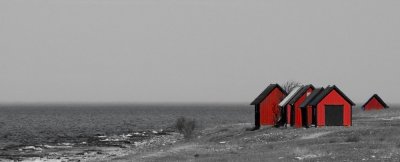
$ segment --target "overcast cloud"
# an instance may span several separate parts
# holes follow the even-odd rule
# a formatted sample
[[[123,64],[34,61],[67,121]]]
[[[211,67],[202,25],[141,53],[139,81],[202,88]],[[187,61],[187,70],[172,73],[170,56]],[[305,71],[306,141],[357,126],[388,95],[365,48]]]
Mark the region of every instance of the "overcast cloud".
[[[0,8],[0,102],[207,102],[251,102],[269,83],[281,83],[287,80],[295,80],[320,86],[335,84],[356,102],[363,102],[376,92],[389,103],[399,103],[398,97],[400,78],[399,72],[400,66],[400,1],[276,1],[254,0],[65,0],[1,0]]]

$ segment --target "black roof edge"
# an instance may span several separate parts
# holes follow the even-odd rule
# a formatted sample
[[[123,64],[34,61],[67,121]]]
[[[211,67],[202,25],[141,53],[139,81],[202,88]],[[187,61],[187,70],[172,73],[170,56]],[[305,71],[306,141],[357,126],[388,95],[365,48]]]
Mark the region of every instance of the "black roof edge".
[[[335,85],[333,85],[334,89],[337,90],[339,94],[343,97],[353,106],[357,105],[349,98]]]
[[[300,108],[304,108],[308,106],[317,96],[325,90],[323,87],[319,87],[321,88],[317,88],[313,90],[313,92],[309,95],[311,96],[308,96],[300,106]]]
[[[277,82],[276,84],[281,91],[282,91],[284,95],[288,95],[288,91],[287,93]]]
[[[271,84],[260,93],[250,104],[251,105],[255,105],[261,103],[265,98],[266,97],[271,93],[273,89],[277,88],[285,95],[287,95],[287,92],[277,83],[273,84]]]
[[[295,103],[293,102],[295,102],[302,96],[303,96],[304,93],[306,93],[307,89],[312,88],[314,91],[315,89],[315,87],[311,84],[307,85],[306,85],[301,88],[302,89],[298,91],[294,96],[294,97],[287,103],[291,105]]]
[[[323,92],[318,95],[320,97],[316,97],[319,99],[311,102],[313,102],[312,106],[316,106],[316,104],[317,104],[327,96],[332,90],[336,90],[339,94],[340,95],[347,101],[352,105],[350,106],[355,106],[356,104],[341,91],[336,85],[331,85],[333,86],[328,86]]]
[[[361,106],[364,108],[366,104],[370,102],[373,98],[376,98],[384,107],[385,108],[389,108],[389,106],[382,100],[378,94],[375,94],[371,96],[367,101],[368,102],[366,102]]]

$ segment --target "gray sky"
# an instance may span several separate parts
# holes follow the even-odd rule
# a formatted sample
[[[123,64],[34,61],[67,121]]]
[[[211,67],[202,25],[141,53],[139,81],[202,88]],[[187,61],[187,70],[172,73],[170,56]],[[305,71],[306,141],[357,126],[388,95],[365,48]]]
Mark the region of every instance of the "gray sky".
[[[389,103],[400,103],[398,97],[400,78],[399,74],[400,64],[400,1],[347,1],[283,1],[247,0],[57,0],[1,0],[0,8],[0,102],[246,102],[250,102],[270,83],[281,83],[287,80],[295,80],[320,86],[335,84],[356,102],[363,102],[375,92]]]

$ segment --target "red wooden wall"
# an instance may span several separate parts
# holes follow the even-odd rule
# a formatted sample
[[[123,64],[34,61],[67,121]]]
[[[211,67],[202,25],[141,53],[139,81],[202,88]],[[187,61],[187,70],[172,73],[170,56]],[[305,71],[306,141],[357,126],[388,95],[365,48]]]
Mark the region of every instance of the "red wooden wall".
[[[279,107],[278,105],[281,100],[285,97],[285,94],[277,88],[275,88],[260,104],[260,125],[274,125],[276,120],[275,121],[275,117],[280,115]]]
[[[311,88],[307,89],[307,92],[302,95],[294,104],[294,106],[295,114],[292,115],[295,115],[295,119],[294,123],[295,127],[299,128],[302,127],[302,108],[301,110],[300,105],[303,103],[307,96],[307,94],[312,94],[310,93],[314,90],[310,87]],[[305,110],[303,110],[303,111],[307,111]]]
[[[368,110],[379,109],[384,109],[384,107],[375,97],[373,98],[365,105],[364,110]]]
[[[344,106],[343,119],[343,125],[346,126],[351,126],[352,115],[351,104],[346,101],[336,90],[332,90],[319,104],[318,102],[317,109],[317,126],[324,126],[325,124],[325,105],[342,105]]]

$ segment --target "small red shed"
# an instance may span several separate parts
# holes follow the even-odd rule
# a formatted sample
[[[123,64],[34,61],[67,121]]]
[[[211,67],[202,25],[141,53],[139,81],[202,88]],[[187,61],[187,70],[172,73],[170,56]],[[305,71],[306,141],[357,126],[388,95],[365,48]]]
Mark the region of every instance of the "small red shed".
[[[302,111],[302,110],[300,107],[301,103],[306,99],[306,97],[310,95],[315,88],[314,86],[310,84],[310,85],[303,86],[297,93],[289,102],[290,115],[290,119],[287,121],[290,121],[290,123],[287,123],[298,128],[303,126]],[[306,124],[305,122],[304,124]]]
[[[355,104],[338,88],[334,84],[333,86],[329,86],[313,99],[308,105],[315,109],[316,121],[316,126],[352,126],[352,108]]]
[[[375,94],[362,106],[363,110],[371,110],[375,109],[377,110],[387,108],[389,108],[385,102],[376,94]]]
[[[306,127],[313,125],[316,125],[316,110],[311,108],[313,107],[308,104],[313,100],[322,92],[323,92],[324,88],[320,87],[322,88],[316,88],[304,101],[300,106],[301,110],[302,108],[302,113],[303,123],[306,123]]]
[[[287,94],[283,88],[277,84],[271,84],[249,105],[255,105],[255,124],[256,128],[259,128],[261,124],[262,125],[275,125],[280,116],[279,106],[278,105],[280,102]]]
[[[281,125],[284,125],[290,123],[290,107],[289,103],[292,99],[298,92],[302,87],[294,87],[290,92],[279,104],[279,105],[281,112]]]

